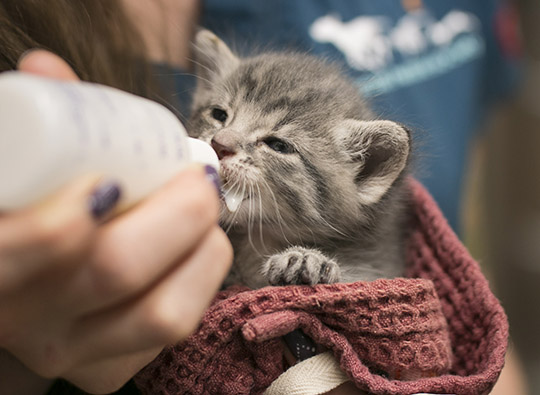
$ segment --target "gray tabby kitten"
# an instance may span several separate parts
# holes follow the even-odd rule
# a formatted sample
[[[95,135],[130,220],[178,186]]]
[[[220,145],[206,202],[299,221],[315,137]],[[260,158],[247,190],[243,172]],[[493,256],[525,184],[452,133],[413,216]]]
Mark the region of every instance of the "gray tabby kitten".
[[[253,288],[275,285],[349,282],[401,276],[404,270],[404,244],[408,195],[404,180],[410,151],[410,136],[405,128],[394,122],[376,119],[352,82],[344,77],[338,68],[312,56],[288,53],[268,53],[240,60],[214,33],[201,29],[197,34],[194,47],[198,80],[191,118],[188,124],[189,134],[212,144],[219,157],[226,198],[235,197],[239,206],[233,213],[223,206],[221,218],[222,226],[227,230],[235,251],[235,260],[227,283],[241,283]]]

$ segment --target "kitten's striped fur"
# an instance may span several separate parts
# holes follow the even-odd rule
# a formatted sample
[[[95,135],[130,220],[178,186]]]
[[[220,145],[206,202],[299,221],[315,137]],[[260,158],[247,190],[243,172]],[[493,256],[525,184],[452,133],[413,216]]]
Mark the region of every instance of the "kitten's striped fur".
[[[195,44],[198,82],[188,129],[190,134],[213,144],[221,158],[221,173],[225,188],[243,191],[245,198],[236,213],[230,213],[223,207],[221,221],[228,233],[235,250],[235,262],[228,282],[239,282],[255,288],[271,284],[314,284],[322,282],[346,282],[400,276],[404,268],[404,234],[408,197],[404,181],[410,150],[410,136],[407,130],[397,123],[377,119],[352,83],[335,66],[311,56],[293,53],[269,53],[243,59],[237,58],[221,40],[205,29],[197,33]]]

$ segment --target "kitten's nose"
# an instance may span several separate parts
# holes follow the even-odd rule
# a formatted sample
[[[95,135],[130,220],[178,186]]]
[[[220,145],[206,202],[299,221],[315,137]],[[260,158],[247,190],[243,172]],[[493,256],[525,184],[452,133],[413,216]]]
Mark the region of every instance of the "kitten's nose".
[[[236,153],[234,149],[235,148],[233,148],[222,143],[217,141],[215,137],[211,140],[211,145],[215,151],[217,155],[220,160],[224,158],[225,157],[234,155]]]

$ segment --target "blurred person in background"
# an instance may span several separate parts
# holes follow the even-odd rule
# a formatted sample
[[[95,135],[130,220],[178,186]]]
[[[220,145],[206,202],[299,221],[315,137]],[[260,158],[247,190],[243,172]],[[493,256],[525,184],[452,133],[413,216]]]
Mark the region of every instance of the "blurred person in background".
[[[540,394],[540,307],[537,302],[540,297],[540,91],[540,2],[531,0],[519,0],[514,3],[518,12],[516,16],[520,19],[523,57],[523,76],[514,100],[504,107],[500,106],[487,126],[489,132],[480,151],[478,200],[476,204],[481,212],[475,232],[481,235],[478,256],[485,257],[486,269],[491,273],[496,292],[501,299],[509,317],[511,337],[515,352],[519,355],[527,381],[529,394]]]

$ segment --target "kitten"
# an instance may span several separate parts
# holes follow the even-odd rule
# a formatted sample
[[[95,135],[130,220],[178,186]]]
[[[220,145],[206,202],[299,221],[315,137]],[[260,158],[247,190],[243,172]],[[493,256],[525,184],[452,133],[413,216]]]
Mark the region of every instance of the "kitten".
[[[221,219],[222,226],[227,230],[235,251],[235,260],[227,283],[241,283],[254,288],[271,285],[333,283],[396,277],[404,272],[404,245],[408,196],[404,180],[408,163],[411,143],[409,132],[397,123],[377,119],[360,95],[354,83],[344,77],[337,67],[315,57],[294,53],[268,53],[240,60],[215,34],[203,29],[197,35],[194,46],[198,81],[193,101],[192,115],[188,124],[189,134],[212,144],[219,157],[225,195],[238,199],[238,208],[232,213],[223,205]]]

